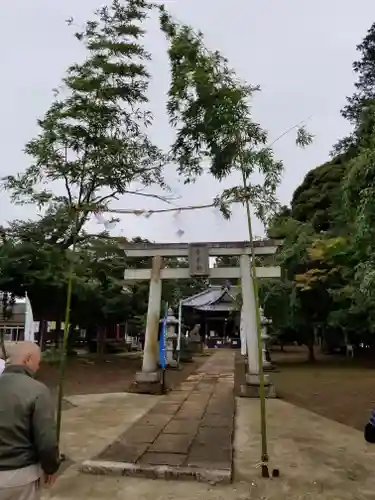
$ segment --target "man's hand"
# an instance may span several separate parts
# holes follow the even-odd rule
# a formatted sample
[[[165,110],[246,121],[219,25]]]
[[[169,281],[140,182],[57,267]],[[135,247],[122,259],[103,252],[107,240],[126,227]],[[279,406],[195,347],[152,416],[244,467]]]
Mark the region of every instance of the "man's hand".
[[[55,483],[57,477],[56,474],[52,475],[44,474],[44,483],[45,485],[50,487],[51,486]]]

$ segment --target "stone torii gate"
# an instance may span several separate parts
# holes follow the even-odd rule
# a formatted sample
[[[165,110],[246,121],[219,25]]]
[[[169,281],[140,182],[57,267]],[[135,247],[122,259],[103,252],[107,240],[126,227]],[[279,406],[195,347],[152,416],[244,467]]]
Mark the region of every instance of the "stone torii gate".
[[[256,305],[251,274],[251,247],[249,242],[212,242],[210,243],[193,243],[189,244],[179,243],[157,244],[150,243],[124,244],[120,245],[128,257],[139,258],[152,257],[152,269],[126,269],[124,275],[125,283],[146,280],[150,281],[148,308],[142,371],[137,373],[135,381],[140,392],[152,392],[149,387],[154,384],[159,386],[158,357],[158,333],[161,309],[162,285],[162,279],[187,279],[191,277],[199,277],[229,279],[241,279],[242,295],[242,321],[248,356],[248,366],[247,381],[249,385],[259,386],[258,342],[255,309]],[[279,240],[258,240],[254,242],[255,256],[274,254],[281,243]],[[240,267],[209,268],[209,257],[240,256]],[[163,257],[189,257],[189,268],[163,268]],[[275,278],[280,277],[280,268],[273,266],[263,266],[256,269],[256,278]]]

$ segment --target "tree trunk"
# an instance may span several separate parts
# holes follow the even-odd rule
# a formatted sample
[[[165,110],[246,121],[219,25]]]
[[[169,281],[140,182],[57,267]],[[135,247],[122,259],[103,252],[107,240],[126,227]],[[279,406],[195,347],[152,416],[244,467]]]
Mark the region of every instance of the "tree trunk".
[[[315,362],[316,360],[314,346],[315,348],[315,339],[316,337],[315,332],[315,328],[312,328],[307,334],[307,340],[306,345],[308,349],[308,362]]]
[[[2,356],[3,360],[6,361],[7,357],[6,349],[5,344],[4,334],[4,330],[3,328],[0,332],[0,340]]]
[[[75,345],[77,338],[76,325],[72,322],[69,327],[69,332],[67,346],[67,356],[76,356]]]
[[[314,362],[316,361],[314,345],[313,339],[311,339],[307,346],[308,350],[308,361],[313,363]]]
[[[55,338],[55,348],[58,349],[60,345],[61,337],[61,331],[62,321],[61,319],[57,319],[56,321]]]
[[[41,319],[39,323],[39,346],[41,350],[41,352],[43,352],[45,348],[46,336],[47,332],[48,324],[47,320],[43,319]]]
[[[105,348],[106,332],[106,328],[104,327],[99,327],[97,345],[97,353],[98,359],[102,360],[104,356]]]
[[[86,330],[86,339],[87,349],[89,353],[97,353],[97,335],[98,335],[96,326],[92,324],[88,324]]]

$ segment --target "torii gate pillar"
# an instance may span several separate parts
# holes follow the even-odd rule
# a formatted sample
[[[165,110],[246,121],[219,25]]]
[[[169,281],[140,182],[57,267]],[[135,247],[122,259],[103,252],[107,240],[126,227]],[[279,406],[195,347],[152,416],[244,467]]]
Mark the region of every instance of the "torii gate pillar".
[[[248,363],[246,377],[246,384],[241,386],[241,395],[245,397],[255,398],[259,397],[260,382],[259,367],[259,346],[256,316],[256,309],[257,305],[254,293],[254,289],[251,266],[250,255],[241,255],[240,260],[242,299],[242,306],[241,315],[243,315],[241,323],[244,330],[243,338],[246,339],[246,350]],[[271,398],[276,398],[275,386],[271,383],[269,375],[263,375],[264,379],[265,393],[266,397]]]
[[[161,272],[162,264],[162,256],[155,256],[152,260],[152,265],[150,282],[148,308],[143,360],[142,367],[142,372],[139,372],[137,381],[151,382],[157,382],[159,381],[157,365],[158,355],[158,334],[161,304],[162,290]]]
[[[160,315],[162,288],[162,279],[186,279],[192,276],[228,279],[233,278],[241,279],[243,304],[242,311],[242,323],[246,340],[246,347],[248,366],[246,377],[246,386],[242,391],[242,395],[250,397],[259,397],[259,376],[258,343],[256,320],[256,304],[251,272],[251,248],[248,242],[216,242],[218,243],[170,244],[122,244],[123,248],[128,257],[152,257],[152,269],[126,269],[124,276],[125,282],[132,282],[140,280],[150,280],[150,285],[144,353],[142,371],[137,373],[134,388],[137,392],[160,393],[160,381],[158,369],[158,334]],[[222,268],[209,268],[209,257],[224,256],[240,256],[240,267]],[[273,255],[282,242],[275,240],[262,240],[254,242],[254,250],[256,255]],[[189,257],[189,268],[163,268],[162,261],[162,257]],[[257,267],[256,272],[257,278],[273,278],[280,277],[280,267]],[[274,391],[266,375],[265,382],[268,397],[274,396]]]

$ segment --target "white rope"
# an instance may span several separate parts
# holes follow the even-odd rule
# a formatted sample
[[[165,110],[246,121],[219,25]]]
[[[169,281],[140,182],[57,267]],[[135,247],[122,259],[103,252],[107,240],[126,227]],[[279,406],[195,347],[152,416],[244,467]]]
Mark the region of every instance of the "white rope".
[[[215,203],[211,203],[209,204],[196,205],[186,206],[179,206],[171,208],[161,209],[124,209],[108,208],[102,211],[105,212],[131,215],[142,216],[148,218],[152,215],[156,213],[162,213],[179,212],[186,211],[197,210],[215,207]]]

